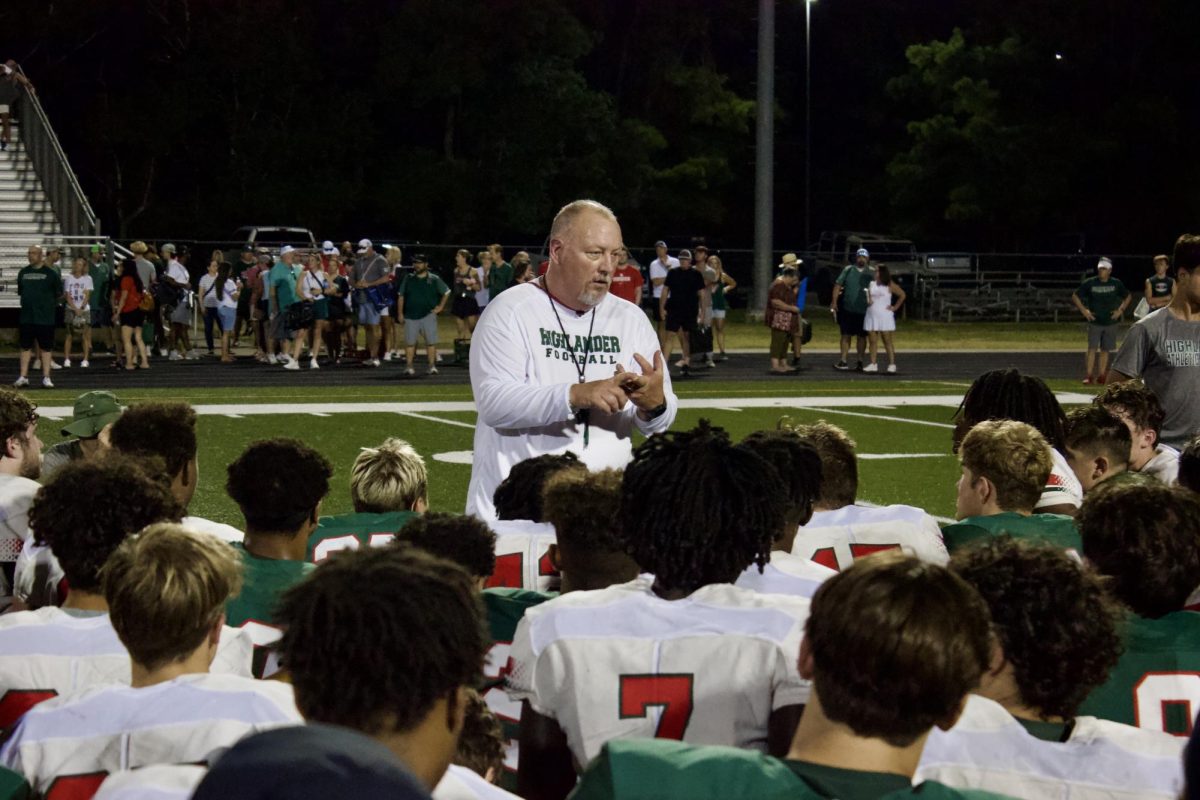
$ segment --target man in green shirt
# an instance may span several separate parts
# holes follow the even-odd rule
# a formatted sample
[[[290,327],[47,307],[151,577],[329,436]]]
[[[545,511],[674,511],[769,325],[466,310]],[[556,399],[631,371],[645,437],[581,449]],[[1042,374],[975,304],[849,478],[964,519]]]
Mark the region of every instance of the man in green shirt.
[[[414,362],[418,336],[424,336],[427,348],[428,374],[438,374],[436,365],[438,336],[437,317],[443,309],[450,295],[450,289],[439,276],[429,271],[428,259],[422,253],[413,256],[414,272],[406,277],[398,292],[397,303],[397,315],[404,318],[407,367],[404,374],[411,376],[415,375]]]
[[[93,290],[91,300],[94,312],[92,316],[92,327],[104,331],[105,343],[111,351],[114,346],[111,300],[112,284],[111,286],[112,266],[105,259],[103,248],[99,245],[93,245],[90,250],[90,259],[86,273],[93,279]]]
[[[279,639],[280,632],[275,620],[275,606],[280,596],[314,569],[314,565],[306,561],[308,539],[317,526],[321,503],[328,492],[332,466],[322,455],[298,440],[281,438],[254,442],[228,468],[227,493],[238,505],[245,519],[244,542],[235,545],[242,558],[245,570],[242,592],[226,604],[227,625],[249,629],[255,642],[255,676],[268,677],[279,669],[273,650],[268,649]]]
[[[514,267],[503,259],[502,247],[498,242],[488,246],[488,250],[492,255],[492,265],[489,269],[485,280],[486,286],[489,291],[489,301],[494,299],[503,291],[513,285]]]
[[[52,352],[54,348],[56,309],[63,292],[62,281],[59,271],[45,264],[42,248],[32,245],[28,251],[29,264],[20,270],[17,276],[17,290],[20,300],[18,331],[20,354],[20,375],[14,385],[20,387],[29,385],[28,372],[35,342],[41,351],[42,385],[46,388],[54,388],[50,376],[52,365]]]
[[[583,776],[572,800],[775,798],[790,800],[995,797],[989,794],[954,790],[929,780],[914,788],[913,779],[926,739],[933,728],[950,729],[958,718],[968,695],[988,666],[991,649],[988,610],[976,593],[950,570],[893,551],[858,561],[823,584],[814,597],[799,656],[800,674],[813,681],[812,693],[785,759],[775,759],[752,751],[721,747],[699,747],[661,740],[615,740],[608,742]]]
[[[1185,737],[1192,729],[1195,709],[1200,708],[1200,615],[1188,610],[1200,573],[1200,497],[1184,489],[1151,483],[1115,483],[1086,497],[1078,518],[1086,560],[1107,579],[1110,592],[1131,611],[1123,630],[1124,652],[1106,683],[1089,694],[1081,709],[1082,713]]]
[[[307,559],[317,565],[337,551],[365,546],[382,546],[392,541],[398,531],[428,508],[428,480],[426,466],[420,454],[405,440],[390,437],[377,447],[363,449],[356,458],[351,470],[350,491],[354,512],[347,514],[321,517],[307,544]]]
[[[840,360],[834,365],[837,370],[849,370],[847,359],[851,338],[856,336],[857,370],[862,371],[866,345],[865,316],[868,305],[867,291],[873,275],[869,265],[869,253],[864,247],[856,251],[856,262],[845,267],[836,280],[830,309],[839,325],[841,333],[840,346]]]
[[[290,358],[286,342],[294,338],[294,332],[290,331],[286,325],[287,309],[296,302],[295,286],[297,281],[293,268],[296,259],[294,247],[285,246],[281,249],[279,258],[264,279],[265,291],[269,299],[270,323],[268,334],[268,358],[274,363],[276,344],[280,353],[279,358],[285,365]]]
[[[1012,420],[988,420],[972,427],[960,444],[961,476],[957,484],[956,522],[942,529],[946,548],[952,553],[972,542],[1005,533],[1019,539],[1029,539],[1078,552],[1082,549],[1079,534],[1071,517],[1055,514],[1033,514],[1034,507],[1040,497],[1052,470],[1050,448],[1044,437],[1030,425]]]
[[[1107,258],[1101,258],[1097,265],[1097,276],[1086,279],[1072,295],[1072,301],[1088,322],[1088,343],[1084,384],[1092,384],[1094,373],[1096,382],[1103,384],[1107,376],[1109,353],[1116,349],[1117,322],[1130,302],[1132,296],[1121,281],[1112,279],[1112,262]],[[1097,370],[1093,373],[1093,364],[1099,350]]]

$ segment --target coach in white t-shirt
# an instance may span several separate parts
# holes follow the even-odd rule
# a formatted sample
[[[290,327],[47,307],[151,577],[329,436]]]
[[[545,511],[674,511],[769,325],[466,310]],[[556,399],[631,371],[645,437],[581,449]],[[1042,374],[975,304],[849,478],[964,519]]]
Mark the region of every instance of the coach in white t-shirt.
[[[493,492],[514,464],[536,455],[574,450],[590,469],[622,466],[631,457],[633,428],[648,436],[670,428],[678,408],[654,333],[640,308],[609,294],[610,281],[624,250],[620,226],[611,210],[594,201],[578,200],[564,207],[556,216],[551,229],[548,273],[537,281],[515,286],[492,300],[474,333],[470,359],[472,388],[478,412],[472,473],[465,511],[494,520]]]

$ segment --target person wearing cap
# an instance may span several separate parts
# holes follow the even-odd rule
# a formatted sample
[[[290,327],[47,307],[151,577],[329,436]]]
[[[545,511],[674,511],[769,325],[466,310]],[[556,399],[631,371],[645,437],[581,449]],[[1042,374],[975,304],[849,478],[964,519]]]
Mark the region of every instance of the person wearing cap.
[[[62,436],[76,437],[48,448],[42,454],[42,478],[47,477],[63,465],[72,461],[93,458],[107,450],[109,446],[108,433],[112,425],[123,413],[124,407],[113,393],[106,391],[90,391],[80,395],[75,399],[72,420],[61,429]]]
[[[370,298],[367,290],[372,287],[383,285],[392,280],[391,270],[385,257],[375,251],[372,241],[364,238],[359,241],[357,251],[359,257],[355,261],[350,274],[351,285],[355,290],[354,303],[358,313],[358,322],[365,328],[368,357],[367,364],[376,367],[380,366],[380,360],[377,356],[376,348],[380,333],[381,311]]]
[[[667,334],[665,326],[665,321],[660,304],[664,284],[669,271],[680,266],[679,260],[668,254],[667,242],[660,240],[655,243],[656,257],[649,267],[649,272],[651,285],[652,307],[654,318],[657,324],[657,331],[661,349],[666,349]]]
[[[1084,384],[1105,383],[1107,375],[1109,353],[1116,349],[1117,322],[1123,314],[1131,299],[1131,295],[1121,280],[1112,279],[1112,262],[1106,257],[1101,257],[1096,265],[1097,275],[1086,279],[1072,294],[1072,301],[1088,322],[1088,341]],[[1093,363],[1097,368],[1093,374]]]
[[[864,248],[858,248],[855,263],[845,267],[836,280],[830,309],[839,325],[841,333],[840,344],[840,359],[833,367],[839,370],[848,370],[849,345],[852,337],[856,338],[857,370],[862,371],[867,342],[865,326],[865,317],[868,305],[867,293],[873,276],[869,266],[869,252]]]
[[[406,363],[405,375],[412,376],[416,373],[414,369],[417,338],[423,336],[426,343],[429,375],[438,374],[436,365],[438,336],[437,317],[446,305],[451,293],[449,288],[441,278],[429,270],[428,259],[424,254],[415,254],[413,258],[413,273],[405,277],[398,292],[397,305],[397,315],[404,320]]]
[[[293,247],[285,245],[280,251],[279,258],[272,267],[266,277],[264,290],[269,299],[269,317],[267,349],[267,361],[272,364],[281,363],[286,365],[291,358],[288,349],[288,343],[295,335],[287,326],[287,309],[296,302],[295,289],[296,278],[293,272],[296,251]],[[274,355],[277,349],[280,356]]]

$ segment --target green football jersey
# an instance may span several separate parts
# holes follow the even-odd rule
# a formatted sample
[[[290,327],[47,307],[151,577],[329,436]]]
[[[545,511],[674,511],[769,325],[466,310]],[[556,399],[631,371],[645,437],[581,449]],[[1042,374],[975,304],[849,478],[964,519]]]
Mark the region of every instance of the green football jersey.
[[[281,632],[275,621],[275,607],[279,597],[289,588],[304,578],[315,566],[308,562],[263,558],[252,555],[239,543],[234,543],[243,561],[243,586],[241,592],[226,603],[226,625],[248,629],[254,641],[253,673],[257,677],[266,677],[278,670],[271,648],[280,636]]]
[[[503,685],[510,649],[518,624],[528,609],[547,601],[556,595],[521,589],[499,588],[483,590],[482,595],[492,643],[485,666],[485,683],[481,691],[489,707],[500,720],[506,742],[505,768],[499,782],[502,787],[512,792],[516,792],[516,772],[519,756],[518,743],[520,728],[521,703],[509,699]]]
[[[1178,611],[1154,620],[1133,615],[1128,619],[1123,634],[1125,650],[1106,683],[1089,694],[1078,714],[1087,715],[1181,736],[1190,734],[1194,717],[1200,707],[1200,614],[1188,611]]]
[[[21,775],[4,767],[0,767],[0,800],[28,800],[33,797],[32,791],[29,785]]]
[[[619,739],[608,742],[583,775],[570,800],[826,800],[898,800],[915,796],[932,800],[985,799],[999,796],[985,792],[954,790],[929,780],[914,788],[903,775],[832,768],[806,762],[777,759],[755,751],[719,746],[696,746],[666,739]]]
[[[989,537],[1007,534],[1017,539],[1040,542],[1082,553],[1081,539],[1073,518],[1056,514],[1032,514],[1027,516],[1012,512],[1003,512],[993,515],[970,517],[944,527],[942,533],[947,549],[952,553],[958,548]]]
[[[353,513],[321,517],[316,528],[310,536],[307,545],[308,560],[313,563],[319,563],[333,553],[343,549],[356,549],[361,545],[382,546],[392,541],[399,530],[418,515],[411,511],[381,513]]]

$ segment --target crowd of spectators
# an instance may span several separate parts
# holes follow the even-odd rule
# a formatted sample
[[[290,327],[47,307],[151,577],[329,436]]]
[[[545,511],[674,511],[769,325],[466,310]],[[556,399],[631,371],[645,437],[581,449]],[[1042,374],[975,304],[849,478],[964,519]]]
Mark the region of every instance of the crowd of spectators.
[[[1016,797],[1178,797],[1184,786],[1184,746],[1200,696],[1200,617],[1191,611],[1200,571],[1200,436],[1180,453],[1157,441],[1164,414],[1155,394],[1138,380],[1109,385],[1092,405],[1066,413],[1042,381],[1011,369],[982,374],[965,396],[952,437],[960,462],[954,523],[943,528],[920,507],[863,505],[855,443],[835,424],[790,421],[735,441],[709,423],[650,436],[623,468],[590,472],[574,454],[539,456],[515,465],[494,492],[495,523],[429,507],[430,478],[421,455],[400,439],[388,439],[341,465],[293,438],[249,442],[229,465],[206,465],[241,511],[238,526],[188,515],[199,480],[197,414],[185,403],[123,404],[107,391],[79,396],[64,444],[43,450],[36,406],[22,394],[0,390],[0,576],[6,608],[0,621],[0,792],[46,796],[252,798],[346,795],[454,798],[634,798],[967,796],[965,789]],[[324,516],[321,505],[331,492],[348,492],[353,512]]]

